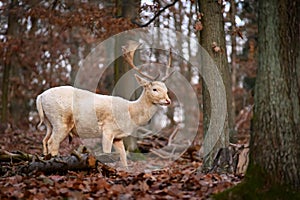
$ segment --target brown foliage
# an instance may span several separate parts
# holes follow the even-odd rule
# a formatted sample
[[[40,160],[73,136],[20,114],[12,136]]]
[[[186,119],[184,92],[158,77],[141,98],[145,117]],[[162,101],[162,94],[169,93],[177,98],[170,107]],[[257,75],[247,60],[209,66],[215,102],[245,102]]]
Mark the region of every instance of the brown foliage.
[[[23,120],[27,121],[26,119],[31,109],[34,109],[34,99],[41,91],[54,86],[70,84],[72,80],[72,73],[75,73],[79,62],[90,50],[92,43],[100,42],[115,34],[136,27],[127,19],[114,17],[110,7],[99,8],[99,6],[91,3],[74,3],[67,8],[58,6],[54,8],[46,3],[41,2],[35,5],[27,4],[22,6],[16,5],[9,9],[9,6],[4,7],[8,12],[7,19],[13,16],[19,20],[7,25],[17,27],[13,33],[6,33],[0,43],[0,55],[3,59],[0,68],[5,64],[10,66],[10,80],[9,107],[10,113],[15,113],[18,105],[21,109],[19,115],[24,115]],[[24,106],[20,106],[18,100],[22,98],[22,102],[26,102],[30,105]],[[14,125],[20,122],[14,122],[14,116],[10,116],[10,122]]]

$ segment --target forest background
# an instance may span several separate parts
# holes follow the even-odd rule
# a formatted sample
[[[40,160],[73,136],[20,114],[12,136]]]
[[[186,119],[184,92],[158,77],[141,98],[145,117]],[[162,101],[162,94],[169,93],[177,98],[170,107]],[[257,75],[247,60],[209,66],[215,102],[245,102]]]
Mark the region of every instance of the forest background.
[[[292,100],[295,115],[288,120],[293,122],[289,138],[294,138],[295,157],[299,157],[299,152],[297,131],[299,115],[299,47],[295,46],[299,40],[299,25],[296,13],[300,6],[294,1],[285,2],[277,0],[273,7],[266,6],[262,2],[235,0],[206,2],[190,0],[182,1],[177,0],[171,1],[160,0],[146,1],[123,0],[101,1],[72,1],[64,0],[42,1],[33,0],[29,1],[13,0],[6,2],[0,0],[0,38],[1,42],[0,54],[2,58],[0,63],[1,109],[1,117],[0,132],[5,139],[1,143],[1,150],[11,150],[15,149],[35,153],[41,153],[43,133],[35,128],[39,120],[35,105],[35,99],[37,95],[49,88],[62,85],[72,85],[77,73],[80,61],[84,59],[96,45],[115,34],[141,27],[159,27],[177,31],[187,36],[197,38],[202,46],[208,51],[222,71],[222,76],[227,78],[224,83],[229,89],[227,93],[228,109],[226,134],[229,139],[218,147],[229,147],[229,140],[236,146],[249,148],[250,142],[250,133],[254,130],[253,136],[259,137],[254,133],[275,129],[274,137],[282,131],[275,126],[267,127],[255,122],[251,125],[255,103],[254,94],[256,79],[259,63],[264,64],[259,56],[259,36],[258,27],[259,15],[265,11],[271,12],[270,16],[277,16],[285,20],[293,19],[286,33],[276,25],[283,22],[274,22],[275,29],[284,35],[279,38],[292,38],[286,42],[295,53],[294,57],[285,59],[286,62],[293,61],[293,67],[276,70],[280,74],[284,74],[283,79],[294,71],[296,75],[288,81],[287,88],[292,85],[288,95]],[[201,145],[209,113],[205,99],[209,99],[205,91],[205,85],[202,81],[200,76],[187,61],[173,57],[172,64],[191,84],[196,93],[201,110],[198,133],[192,145]],[[130,69],[120,57],[106,70],[100,81],[96,93],[110,94],[120,77]],[[166,122],[157,124],[164,130],[169,137],[173,127],[183,122],[183,112],[178,104],[159,112],[158,122],[162,119]],[[149,62],[166,63],[168,52],[155,51],[139,57],[142,61]],[[291,8],[286,4],[294,5],[290,17],[275,10]],[[288,182],[294,178],[283,179],[274,182],[286,183],[299,187],[299,180]],[[188,54],[193,54],[193,47],[182,43],[182,51]],[[270,120],[260,120],[265,123],[273,124],[272,118],[281,112],[276,110],[275,114],[270,111]],[[64,154],[74,147],[64,141]],[[211,167],[213,159],[218,151],[216,150],[211,159],[206,161]],[[74,195],[59,190],[55,195]],[[276,85],[268,87],[266,82],[266,89],[259,92],[264,93]],[[264,31],[271,34],[266,36],[272,38],[274,32]],[[284,43],[281,39],[275,38],[280,45]],[[221,190],[217,189],[207,193],[215,193]],[[230,186],[235,184],[232,177]],[[264,103],[264,108],[268,108],[268,103]],[[299,170],[294,174],[299,178]],[[212,38],[224,38],[224,41]],[[280,77],[275,71],[274,76]],[[275,103],[281,103],[277,98]],[[276,122],[280,126],[280,119]],[[196,158],[200,154],[196,151]],[[23,192],[18,195],[27,195]],[[264,88],[261,81],[260,87]],[[279,161],[273,166],[278,166]],[[266,61],[269,55],[265,55]],[[277,80],[271,78],[267,80]]]

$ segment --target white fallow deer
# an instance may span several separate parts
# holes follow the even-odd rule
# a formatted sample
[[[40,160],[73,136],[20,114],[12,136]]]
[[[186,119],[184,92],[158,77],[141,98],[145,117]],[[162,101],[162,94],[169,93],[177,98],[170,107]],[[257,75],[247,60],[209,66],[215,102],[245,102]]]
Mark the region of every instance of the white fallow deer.
[[[142,75],[152,80],[147,80],[135,74],[137,82],[143,87],[143,91],[140,97],[134,101],[129,101],[120,97],[97,94],[70,86],[63,86],[51,88],[36,97],[36,104],[40,119],[39,127],[43,122],[47,130],[46,135],[43,140],[43,155],[51,154],[53,156],[58,155],[60,143],[69,135],[73,134],[82,137],[93,135],[102,135],[102,145],[104,153],[111,153],[112,145],[120,155],[120,159],[123,166],[127,167],[127,162],[126,153],[123,142],[123,138],[128,136],[139,126],[145,125],[152,117],[158,109],[159,105],[169,105],[171,101],[168,95],[168,90],[164,82],[172,73],[168,73],[161,81],[156,81],[151,77],[143,73],[134,65],[133,60],[134,52],[139,45],[133,47],[132,52],[125,53],[123,49],[125,59],[131,67],[138,71]],[[97,119],[97,128],[91,121],[91,116],[86,110],[86,105],[93,103],[94,112]],[[167,67],[167,71],[170,69],[170,59]]]

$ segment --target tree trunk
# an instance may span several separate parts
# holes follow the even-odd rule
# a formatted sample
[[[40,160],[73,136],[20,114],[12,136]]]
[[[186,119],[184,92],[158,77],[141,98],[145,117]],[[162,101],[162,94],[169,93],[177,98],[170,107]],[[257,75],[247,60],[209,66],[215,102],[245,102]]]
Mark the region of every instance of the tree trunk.
[[[6,61],[3,66],[4,66],[3,74],[2,87],[2,103],[1,122],[5,127],[7,122],[8,118],[7,116],[8,106],[8,99],[9,83],[10,67],[8,63]]]
[[[253,123],[254,130],[252,134],[251,151],[251,164],[260,168],[268,174],[270,183],[287,184],[291,185],[300,188],[300,145],[299,125],[300,120],[299,99],[299,85],[296,74],[296,60],[299,55],[299,21],[297,21],[296,0],[279,0],[276,2],[269,0],[260,0],[259,7],[259,68],[256,81],[254,118]]]
[[[120,11],[116,14],[123,16],[122,17],[128,18],[133,20],[136,18],[140,4],[140,1],[130,0],[118,0],[117,6],[120,7],[116,10]],[[124,62],[122,57],[120,57],[115,60],[114,65],[114,77],[115,85],[119,80],[129,69],[128,65]],[[128,79],[127,84],[119,84],[115,91],[117,95],[126,98],[132,98],[129,96],[132,91],[130,90],[135,86],[133,85],[128,85],[128,84],[133,82],[129,80]],[[137,140],[134,136],[130,136],[126,138],[125,137],[124,142],[125,146],[128,151],[136,151],[138,148],[137,144]],[[124,44],[120,44],[121,41],[116,41],[115,48],[119,48],[120,49],[115,49],[116,52],[121,50],[120,47]],[[127,75],[124,79],[129,78]],[[121,1],[121,6],[120,4]]]
[[[132,19],[133,21],[136,18],[140,4],[141,3],[140,0],[136,1],[137,0],[122,0],[122,16],[128,18]]]
[[[236,35],[238,34],[231,34],[231,44],[232,50],[231,55],[231,59],[232,74],[231,76],[233,89],[234,88],[237,86],[236,83],[236,55],[237,57],[236,50],[237,43],[236,40]],[[230,3],[230,12],[231,30],[232,32],[236,31],[236,24],[235,20],[236,10],[235,0],[231,0]]]
[[[4,64],[3,62],[4,68],[3,72],[2,89],[2,102],[1,123],[6,124],[8,120],[8,108],[9,100],[8,96],[9,96],[10,75],[10,74],[13,63],[14,65],[17,61],[16,57],[15,59],[15,54],[11,47],[9,47],[5,50],[6,52],[6,56],[4,59]],[[8,21],[7,36],[11,38],[14,38],[18,33],[18,18],[15,13],[9,11],[12,10],[17,2],[16,1],[12,1],[9,5],[8,14]]]
[[[226,89],[227,107],[228,113],[225,121],[223,133],[216,144],[213,150],[204,160],[204,168],[211,168],[213,163],[214,158],[220,148],[224,148],[228,147],[229,143],[229,134],[230,130],[233,130],[233,118],[231,113],[232,109],[232,104],[231,85],[229,72],[226,54],[225,33],[224,28],[224,24],[221,5],[216,1],[200,1],[200,10],[204,15],[202,19],[204,29],[201,31],[200,42],[203,47],[209,54],[212,58],[216,64],[221,74]],[[203,83],[203,116],[204,134],[207,131],[210,119],[210,113],[211,109],[209,92],[204,82]],[[223,50],[218,52],[214,51],[213,46],[213,42]]]
[[[256,82],[255,91],[255,105],[253,123],[253,131],[251,136],[250,151],[250,162],[244,183],[243,183],[225,194],[232,199],[258,199],[299,199],[300,195],[299,191],[300,187],[300,139],[299,130],[300,126],[299,97],[299,84],[296,73],[296,61],[300,54],[299,20],[297,20],[297,7],[299,7],[299,1],[295,0],[259,0],[259,33],[258,38],[259,52],[259,65]],[[223,200],[226,196],[220,196]]]
[[[237,45],[236,36],[238,34],[231,34],[231,45],[232,49],[231,56],[231,78],[232,88],[234,88],[234,90],[237,86],[237,54],[236,49]],[[230,3],[231,8],[230,13],[231,29],[233,32],[236,31],[236,23],[235,19],[236,13],[236,7],[235,0],[231,0]],[[234,98],[232,96],[232,112],[231,110],[232,116],[232,120],[233,118],[232,125],[235,118],[236,112],[236,107]],[[236,138],[235,139],[236,134],[233,127],[232,128],[230,134],[230,140],[235,140]]]

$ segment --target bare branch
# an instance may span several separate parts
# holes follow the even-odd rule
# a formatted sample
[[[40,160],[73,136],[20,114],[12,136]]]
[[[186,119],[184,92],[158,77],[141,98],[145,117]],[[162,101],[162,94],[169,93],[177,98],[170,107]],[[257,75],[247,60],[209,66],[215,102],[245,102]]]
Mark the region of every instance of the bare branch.
[[[173,131],[168,140],[168,146],[171,145],[173,139],[174,139],[178,132],[179,128],[178,124],[175,129]]]
[[[175,71],[174,69],[170,74],[170,70],[172,61],[172,54],[171,47],[169,51],[169,56],[168,63],[166,67],[166,75],[160,80],[163,82],[165,82]]]
[[[160,16],[161,14],[162,13],[167,9],[170,7],[175,5],[179,0],[173,0],[175,1],[167,5],[158,11],[153,17],[154,18],[151,18],[148,22],[144,24],[140,24],[134,20],[132,20],[132,23],[138,25],[140,27],[146,27],[153,22],[156,18]]]

